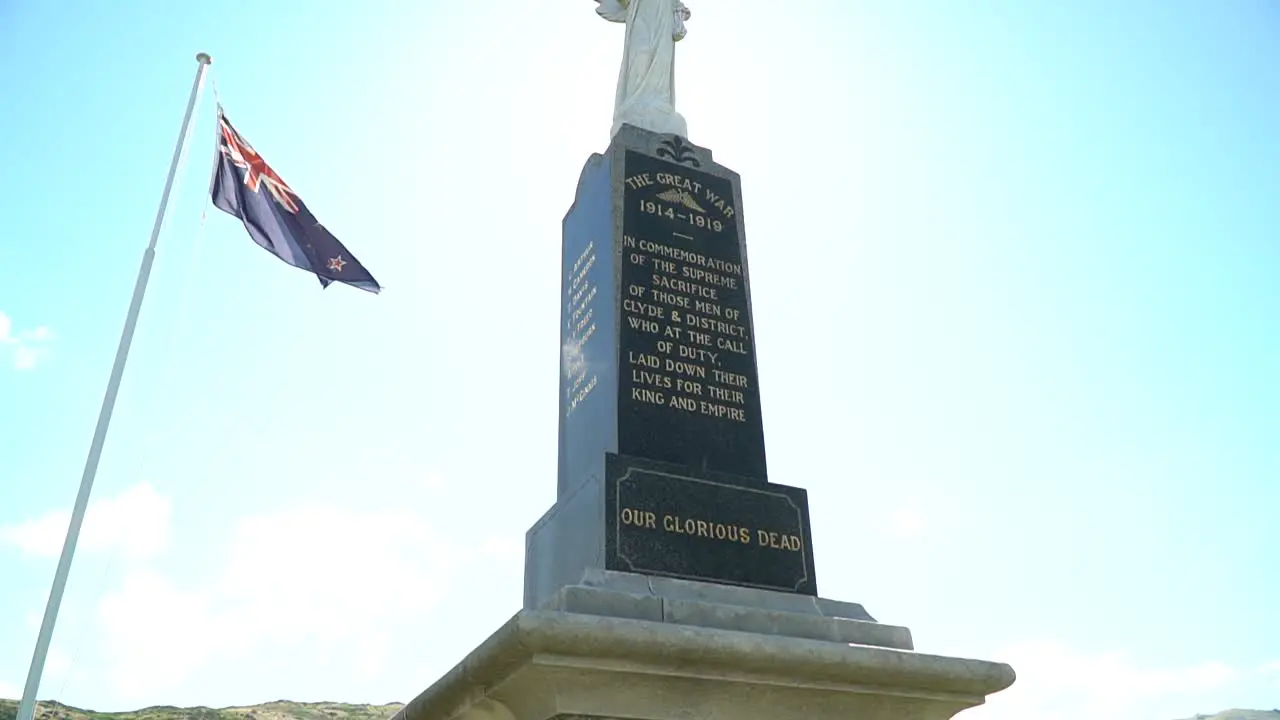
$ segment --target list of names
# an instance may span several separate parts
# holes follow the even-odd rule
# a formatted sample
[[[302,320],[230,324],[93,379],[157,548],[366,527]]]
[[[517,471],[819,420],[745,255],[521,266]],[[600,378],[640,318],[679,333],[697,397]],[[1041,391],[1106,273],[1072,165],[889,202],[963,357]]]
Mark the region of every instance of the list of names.
[[[572,265],[571,279],[566,290],[566,317],[563,366],[568,381],[564,384],[566,415],[571,415],[591,393],[598,384],[598,374],[592,371],[584,355],[583,347],[596,331],[597,285],[590,280],[590,272],[596,262],[595,242],[591,240]]]

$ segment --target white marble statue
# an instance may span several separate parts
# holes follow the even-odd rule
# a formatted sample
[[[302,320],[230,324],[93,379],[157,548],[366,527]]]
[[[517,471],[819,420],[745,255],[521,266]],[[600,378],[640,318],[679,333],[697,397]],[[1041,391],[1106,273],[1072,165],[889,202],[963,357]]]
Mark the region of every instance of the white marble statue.
[[[674,44],[686,35],[684,23],[692,14],[680,0],[595,0],[600,4],[596,12],[608,21],[626,23],[626,36],[622,63],[617,88],[613,124],[610,137],[616,134],[624,123],[662,134],[675,134],[687,138],[686,120],[675,110],[674,65]]]

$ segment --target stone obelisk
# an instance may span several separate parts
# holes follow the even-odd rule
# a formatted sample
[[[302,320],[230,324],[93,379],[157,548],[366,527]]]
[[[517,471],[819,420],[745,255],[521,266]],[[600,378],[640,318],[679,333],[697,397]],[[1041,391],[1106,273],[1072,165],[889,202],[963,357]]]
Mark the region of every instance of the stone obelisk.
[[[527,532],[524,608],[455,667],[401,710],[395,720],[540,720],[563,719],[712,720],[892,718],[944,720],[1014,683],[1009,665],[918,653],[907,628],[878,623],[861,605],[818,596],[806,490],[773,482],[767,472],[739,175],[715,162],[710,151],[688,142],[686,121],[675,109],[674,56],[691,11],[679,0],[596,0],[601,17],[627,26],[609,148],[588,158],[562,229],[562,298],[557,503]]]

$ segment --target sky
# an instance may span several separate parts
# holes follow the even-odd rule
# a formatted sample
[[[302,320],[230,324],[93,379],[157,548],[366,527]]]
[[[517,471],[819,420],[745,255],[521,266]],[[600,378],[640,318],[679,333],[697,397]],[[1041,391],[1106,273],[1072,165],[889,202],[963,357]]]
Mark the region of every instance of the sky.
[[[524,533],[555,500],[561,221],[587,156],[606,148],[624,28],[597,18],[592,1],[193,3],[0,0],[0,450],[0,697],[19,697],[132,290],[201,50],[214,57],[166,224],[39,696],[105,711],[160,704],[224,706],[271,701],[407,702],[520,609]],[[741,175],[769,478],[809,490],[819,591],[912,630],[918,651],[1009,662],[1020,679],[962,720],[1167,720],[1234,707],[1280,707],[1280,238],[1280,7],[1268,0],[1093,0],[1008,3],[690,0],[689,36],[677,47],[677,103],[695,141]],[[380,296],[318,282],[257,248],[235,218],[207,208],[216,91],[229,119],[386,288]]]

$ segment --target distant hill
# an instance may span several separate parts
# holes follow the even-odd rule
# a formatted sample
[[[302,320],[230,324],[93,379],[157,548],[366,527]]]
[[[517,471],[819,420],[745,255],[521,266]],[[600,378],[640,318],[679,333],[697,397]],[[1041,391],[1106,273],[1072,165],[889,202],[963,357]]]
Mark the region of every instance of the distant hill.
[[[75,708],[55,702],[41,702],[37,708],[36,720],[387,720],[404,705],[399,703],[383,705],[351,704],[325,702],[307,703],[277,701],[259,705],[213,709],[204,707],[180,708],[165,706],[151,707],[129,712],[107,713]],[[1212,715],[1198,714],[1184,720],[1280,720],[1280,709],[1266,711],[1258,710],[1230,709]],[[0,720],[16,720],[18,701],[0,699]]]
[[[1213,715],[1197,714],[1185,720],[1280,720],[1280,708],[1267,711],[1255,710],[1232,709],[1223,711]]]
[[[75,708],[55,702],[39,702],[36,715],[37,720],[386,720],[401,708],[402,704],[375,705],[332,703],[299,703],[284,701],[277,701],[259,705],[218,709],[202,707],[180,708],[165,706],[151,707],[129,712],[107,713]],[[0,720],[16,720],[18,701],[0,699]],[[1277,720],[1273,717],[1266,720]]]

